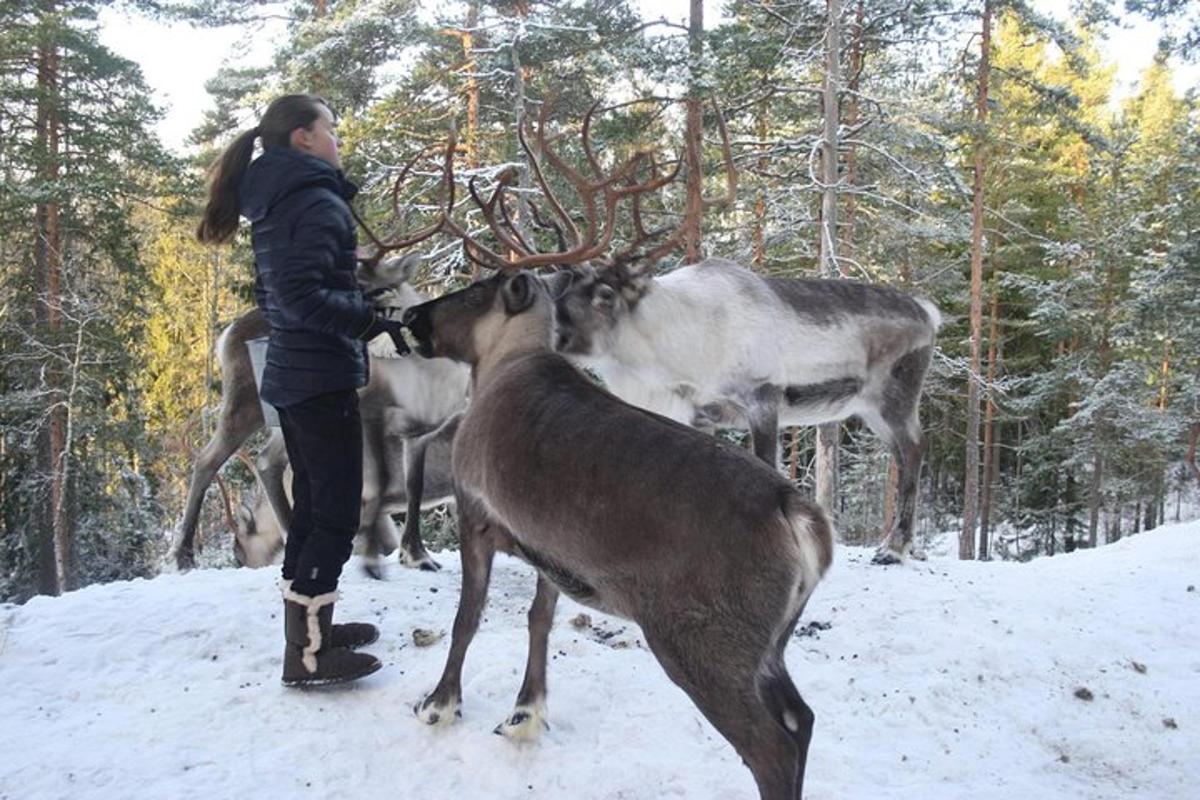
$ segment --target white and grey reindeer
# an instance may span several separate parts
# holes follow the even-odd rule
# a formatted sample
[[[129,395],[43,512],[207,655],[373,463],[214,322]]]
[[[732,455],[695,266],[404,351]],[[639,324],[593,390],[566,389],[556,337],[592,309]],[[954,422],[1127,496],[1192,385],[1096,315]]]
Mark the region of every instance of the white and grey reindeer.
[[[364,508],[379,506],[372,528],[359,538],[364,556],[364,569],[374,577],[382,577],[381,557],[395,549],[400,538],[391,515],[404,512],[406,533],[418,529],[407,522],[417,506],[421,511],[454,502],[450,453],[461,415],[455,415],[435,431],[420,437],[406,437],[396,430],[372,430],[369,434],[377,445],[364,455]],[[282,553],[287,533],[265,491],[257,484],[244,494],[235,518],[235,550],[240,565],[259,568],[271,563]],[[291,505],[291,470],[281,432],[274,430],[256,458],[256,467],[260,474],[277,474],[282,469],[282,482],[289,509]],[[420,493],[410,505],[409,485],[421,486]],[[402,462],[403,470],[395,468]]]
[[[710,258],[656,277],[618,262],[601,269],[585,267],[559,273],[548,280],[556,302],[556,349],[596,372],[612,392],[629,402],[699,428],[748,427],[755,454],[777,467],[779,425],[812,425],[857,416],[892,448],[898,469],[898,501],[895,522],[874,556],[877,564],[900,561],[910,550],[923,443],[917,410],[941,315],[931,302],[882,286],[839,280],[762,277],[729,260]]]
[[[398,358],[382,336],[371,345],[371,379],[359,393],[364,433],[364,489],[360,533],[366,537],[367,570],[378,577],[378,558],[390,552],[398,482],[405,483],[406,517],[400,544],[400,563],[429,571],[438,568],[421,541],[419,522],[425,483],[424,462],[429,436],[462,411],[467,401],[468,370],[450,361]],[[183,514],[172,550],[178,568],[189,569],[195,565],[195,535],[204,495],[222,465],[257,431],[265,425],[246,342],[267,335],[267,322],[256,309],[235,320],[218,339],[217,353],[222,375],[222,397],[215,432],[196,458]],[[362,263],[356,277],[380,309],[395,314],[425,299],[409,283],[420,260],[415,254]],[[284,486],[285,459],[269,447],[261,453],[256,464],[260,486],[280,525],[286,530],[291,510]],[[236,541],[235,553],[248,563],[260,563],[276,542],[243,536]],[[244,534],[250,531],[245,513],[240,515]]]
[[[492,560],[497,549],[514,554],[538,569],[537,591],[529,616],[530,639],[526,673],[514,713],[496,731],[517,739],[538,735],[545,719],[547,637],[560,591],[589,606],[636,621],[659,664],[746,762],[764,800],[799,800],[815,718],[788,675],[784,654],[800,614],[832,558],[832,531],[824,514],[777,472],[741,448],[626,403],[596,385],[552,347],[553,303],[543,284],[527,272],[495,276],[409,310],[404,315],[422,357],[449,357],[472,365],[472,401],[460,425],[453,452],[463,574],[461,596],[444,673],[436,688],[416,709],[426,723],[453,722],[461,705],[462,663],[485,606]]]

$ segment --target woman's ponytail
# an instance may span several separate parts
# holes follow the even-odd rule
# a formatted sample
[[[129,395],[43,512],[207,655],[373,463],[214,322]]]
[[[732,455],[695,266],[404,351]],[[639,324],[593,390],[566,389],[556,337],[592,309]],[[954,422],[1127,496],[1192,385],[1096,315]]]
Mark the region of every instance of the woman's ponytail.
[[[239,134],[226,148],[210,168],[208,198],[204,212],[196,232],[197,239],[203,243],[221,244],[231,239],[237,229],[239,214],[238,187],[253,154],[254,141],[260,133],[257,127]]]
[[[254,139],[260,137],[264,147],[289,147],[291,133],[297,128],[309,128],[320,115],[322,108],[330,108],[320,96],[308,94],[292,94],[278,97],[267,107],[258,126],[242,133],[225,149],[210,169],[208,200],[196,233],[200,242],[219,244],[230,240],[236,231],[240,211],[238,193],[239,185],[253,155]]]

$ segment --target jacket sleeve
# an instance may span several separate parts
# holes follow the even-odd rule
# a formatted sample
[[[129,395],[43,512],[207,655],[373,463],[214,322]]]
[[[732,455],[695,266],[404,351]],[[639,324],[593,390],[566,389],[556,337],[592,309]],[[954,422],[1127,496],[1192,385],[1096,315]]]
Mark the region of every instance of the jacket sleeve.
[[[320,199],[300,211],[291,226],[292,236],[273,260],[271,275],[265,279],[279,313],[287,323],[301,328],[361,338],[375,319],[373,308],[364,297],[355,280],[353,270],[338,269],[338,261],[342,246],[343,230],[342,211],[329,199]]]

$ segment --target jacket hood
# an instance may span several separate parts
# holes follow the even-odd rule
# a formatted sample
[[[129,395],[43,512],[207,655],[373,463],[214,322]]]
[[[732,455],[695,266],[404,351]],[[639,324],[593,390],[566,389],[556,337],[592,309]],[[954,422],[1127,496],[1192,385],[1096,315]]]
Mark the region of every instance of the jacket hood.
[[[253,223],[264,219],[271,209],[289,194],[303,188],[322,187],[333,191],[348,201],[357,193],[357,186],[345,178],[343,173],[324,160],[292,148],[267,147],[263,153],[249,165],[239,187],[239,206],[241,214]]]

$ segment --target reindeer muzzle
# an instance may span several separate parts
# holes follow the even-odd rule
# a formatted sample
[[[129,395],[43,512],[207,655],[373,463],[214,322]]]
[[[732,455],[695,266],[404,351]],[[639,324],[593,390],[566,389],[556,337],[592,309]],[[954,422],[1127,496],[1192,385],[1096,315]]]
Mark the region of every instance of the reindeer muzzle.
[[[424,358],[433,358],[433,328],[430,309],[432,301],[407,308],[403,314],[401,322],[411,333],[416,345],[416,352]]]

